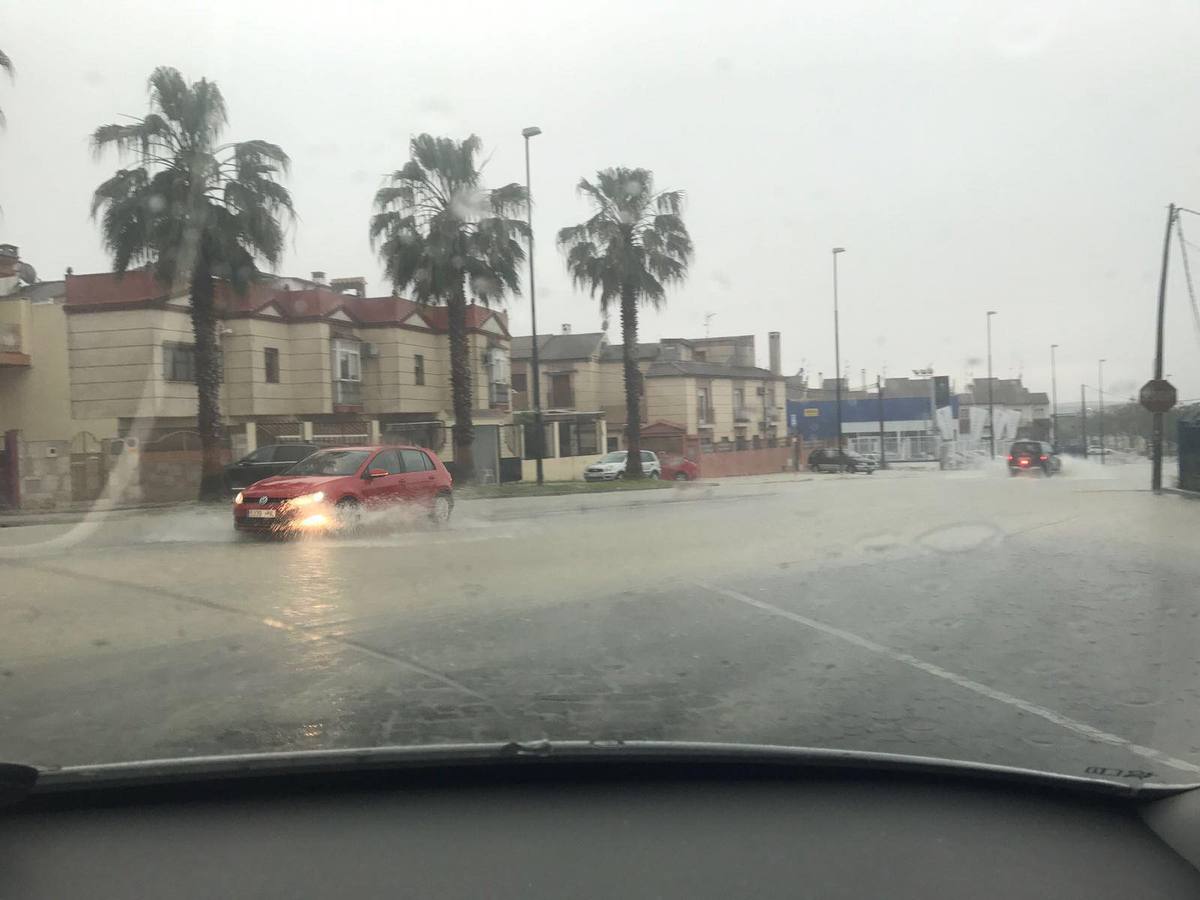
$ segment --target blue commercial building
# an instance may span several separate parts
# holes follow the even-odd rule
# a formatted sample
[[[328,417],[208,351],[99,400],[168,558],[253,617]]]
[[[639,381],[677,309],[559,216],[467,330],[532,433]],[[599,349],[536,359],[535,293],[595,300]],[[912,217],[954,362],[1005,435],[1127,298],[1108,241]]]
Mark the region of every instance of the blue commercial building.
[[[885,449],[889,459],[929,459],[937,457],[940,440],[932,413],[932,397],[889,397],[884,395],[882,412]],[[836,441],[837,429],[836,399],[804,400],[788,399],[787,406],[789,434],[799,436],[808,444],[829,444]],[[842,399],[842,431],[848,448],[877,455],[880,451],[880,403],[877,395],[864,398]],[[951,417],[957,422],[959,402],[957,397],[950,397]]]

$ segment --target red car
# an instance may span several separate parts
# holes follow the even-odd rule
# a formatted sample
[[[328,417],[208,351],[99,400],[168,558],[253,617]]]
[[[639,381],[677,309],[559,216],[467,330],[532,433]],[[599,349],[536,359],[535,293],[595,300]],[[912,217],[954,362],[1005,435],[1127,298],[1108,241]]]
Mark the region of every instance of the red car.
[[[661,466],[661,478],[665,480],[686,481],[697,480],[700,476],[700,468],[696,462],[686,457],[672,454],[659,454]]]
[[[366,508],[404,503],[425,507],[436,524],[448,522],[453,506],[452,477],[433,451],[413,446],[360,446],[323,449],[309,456],[281,474],[257,481],[236,495],[233,507],[235,529],[251,532],[295,532],[357,527]]]

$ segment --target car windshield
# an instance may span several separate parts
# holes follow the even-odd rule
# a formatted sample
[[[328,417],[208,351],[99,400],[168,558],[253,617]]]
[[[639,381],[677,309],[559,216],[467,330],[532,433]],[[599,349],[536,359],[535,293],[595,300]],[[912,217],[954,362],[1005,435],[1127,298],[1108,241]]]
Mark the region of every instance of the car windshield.
[[[323,475],[332,476],[342,476],[353,475],[370,455],[368,451],[354,450],[321,450],[291,466],[285,474],[296,476]]]
[[[463,3],[11,0],[0,15],[0,760],[57,766],[261,753],[543,741],[734,743],[943,758],[1136,784],[1200,781],[1200,288],[1200,2],[756,2]]]

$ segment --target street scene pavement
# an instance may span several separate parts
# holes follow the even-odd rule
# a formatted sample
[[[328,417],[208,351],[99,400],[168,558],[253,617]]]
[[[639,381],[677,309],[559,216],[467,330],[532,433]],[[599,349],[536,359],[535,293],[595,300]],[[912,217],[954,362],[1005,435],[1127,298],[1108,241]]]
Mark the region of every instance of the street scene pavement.
[[[1069,460],[1062,476],[1009,478],[1002,465],[968,471],[890,470],[868,475],[789,475],[686,484],[663,491],[460,502],[447,529],[384,517],[350,539],[238,540],[226,510],[195,506],[97,516],[89,520],[0,528],[0,759],[52,766],[224,753],[503,740],[673,740],[749,742],[913,754],[1158,783],[1200,782],[1200,566],[1195,541],[1200,505],[1180,496],[1150,494],[1146,464],[1107,466]]]

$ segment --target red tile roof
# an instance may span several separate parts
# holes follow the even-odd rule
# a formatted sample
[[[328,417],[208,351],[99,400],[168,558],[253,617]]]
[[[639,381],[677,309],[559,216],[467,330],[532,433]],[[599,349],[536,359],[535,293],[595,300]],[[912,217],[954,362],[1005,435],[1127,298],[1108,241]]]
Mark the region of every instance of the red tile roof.
[[[467,309],[467,328],[479,328],[490,318],[494,317],[503,329],[507,333],[507,319],[501,311],[471,304]],[[445,331],[448,326],[448,310],[444,307],[427,307],[422,310],[422,314],[434,329],[440,331]]]
[[[66,305],[97,305],[113,303],[120,304],[134,303],[165,298],[170,294],[169,289],[158,281],[150,271],[136,270],[120,275],[113,273],[105,273],[82,275],[68,275],[66,279]]]
[[[285,320],[325,318],[341,310],[356,323],[367,325],[403,323],[416,311],[431,330],[445,332],[447,325],[447,310],[443,307],[422,306],[408,299],[391,296],[368,298],[339,293],[327,288],[287,290],[263,283],[251,285],[243,295],[233,291],[225,281],[216,285],[216,301],[227,316],[256,315],[273,303]],[[172,290],[144,269],[123,274],[105,273],[67,276],[65,305],[69,311],[90,311],[159,305],[171,297],[183,297],[185,289]],[[507,320],[502,312],[472,305],[467,310],[468,328],[479,328],[492,317],[507,334]]]

